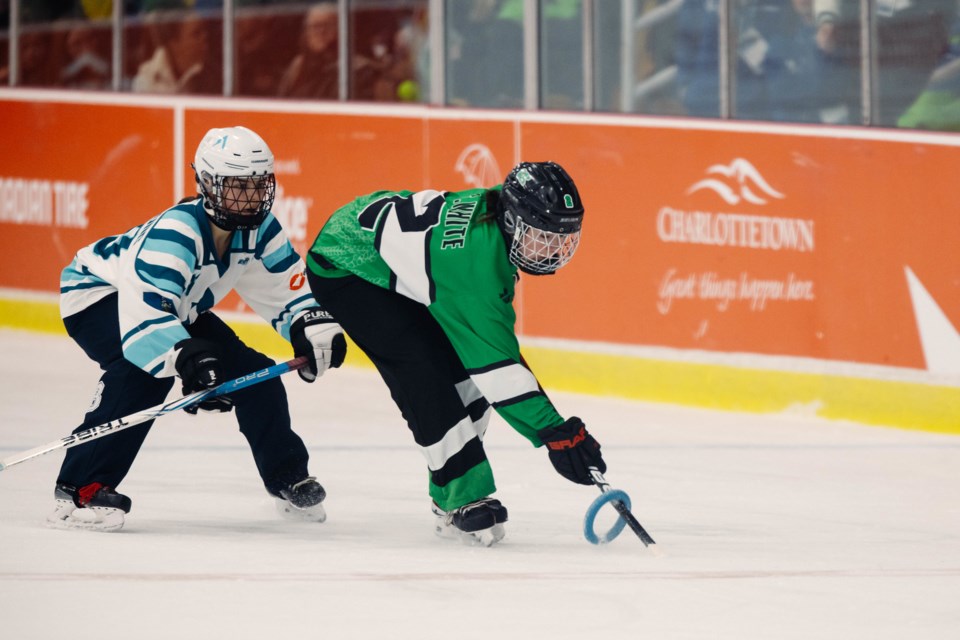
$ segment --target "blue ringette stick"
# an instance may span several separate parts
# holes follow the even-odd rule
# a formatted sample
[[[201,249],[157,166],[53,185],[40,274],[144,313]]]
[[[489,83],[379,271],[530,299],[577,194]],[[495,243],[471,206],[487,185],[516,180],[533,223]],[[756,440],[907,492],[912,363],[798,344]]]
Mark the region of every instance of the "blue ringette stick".
[[[624,527],[628,525],[646,547],[656,544],[652,538],[634,517],[630,510],[631,506],[629,496],[623,491],[611,488],[600,471],[595,467],[589,467],[590,474],[601,492],[601,496],[595,500],[588,509],[584,522],[584,534],[587,540],[594,544],[601,544],[609,542],[618,536]],[[599,509],[609,502],[612,503],[620,516],[608,533],[601,537],[594,532],[594,522]]]
[[[224,383],[214,388],[196,392],[165,404],[156,406],[85,430],[21,453],[0,460],[0,471],[29,460],[54,451],[73,447],[148,421],[187,407],[206,399],[228,394],[303,367],[307,364],[307,358],[302,356],[246,375]]]

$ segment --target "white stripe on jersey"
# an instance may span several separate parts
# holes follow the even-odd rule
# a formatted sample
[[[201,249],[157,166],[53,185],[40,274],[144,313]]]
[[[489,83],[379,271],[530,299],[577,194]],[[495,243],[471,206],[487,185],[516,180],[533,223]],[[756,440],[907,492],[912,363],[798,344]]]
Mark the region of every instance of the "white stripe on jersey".
[[[465,407],[467,407],[474,402],[484,397],[472,379],[468,379],[457,384],[456,389]]]
[[[451,457],[460,452],[469,441],[476,437],[482,441],[490,415],[491,409],[488,409],[480,420],[475,423],[468,415],[446,433],[441,441],[426,447],[421,447],[422,452],[427,461],[428,468],[432,471],[440,470]]]
[[[519,363],[515,363],[477,374],[471,374],[471,377],[488,401],[492,404],[503,403],[518,397],[539,391],[539,385],[534,375],[525,367]]]
[[[157,228],[167,229],[181,234],[188,238],[199,239],[191,226],[185,221],[170,217],[165,217],[160,220],[157,225]]]

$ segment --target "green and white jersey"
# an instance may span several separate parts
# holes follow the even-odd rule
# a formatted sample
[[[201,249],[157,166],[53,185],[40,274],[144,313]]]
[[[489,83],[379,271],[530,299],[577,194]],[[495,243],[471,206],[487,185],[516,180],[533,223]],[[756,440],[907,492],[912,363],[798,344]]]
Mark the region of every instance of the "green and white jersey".
[[[564,422],[522,359],[514,329],[516,318],[512,303],[518,270],[509,262],[500,230],[487,206],[489,189],[475,189],[461,192],[420,191],[376,192],[359,198],[336,211],[322,229],[307,257],[308,268],[319,277],[340,277],[350,274],[424,304],[441,326],[477,387],[487,400],[510,425],[537,446],[541,445],[535,431]]]

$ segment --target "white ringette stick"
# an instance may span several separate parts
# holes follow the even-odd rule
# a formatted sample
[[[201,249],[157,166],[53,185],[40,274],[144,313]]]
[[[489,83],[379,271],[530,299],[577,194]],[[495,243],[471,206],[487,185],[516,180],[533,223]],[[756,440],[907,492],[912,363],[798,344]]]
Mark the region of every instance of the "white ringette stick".
[[[0,460],[0,471],[29,460],[57,450],[66,449],[85,443],[162,416],[174,411],[185,408],[206,399],[228,394],[252,385],[304,367],[307,363],[307,358],[302,356],[246,375],[213,388],[196,392],[165,404],[156,406],[85,430]]]

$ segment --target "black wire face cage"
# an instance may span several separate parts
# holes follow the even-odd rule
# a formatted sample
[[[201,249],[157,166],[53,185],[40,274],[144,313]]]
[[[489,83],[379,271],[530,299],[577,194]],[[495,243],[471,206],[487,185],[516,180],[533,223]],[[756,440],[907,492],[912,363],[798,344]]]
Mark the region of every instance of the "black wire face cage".
[[[201,185],[207,206],[207,211],[215,225],[227,231],[255,229],[260,226],[273,205],[276,192],[276,181],[273,173],[259,176],[212,176],[205,171],[201,177]]]

